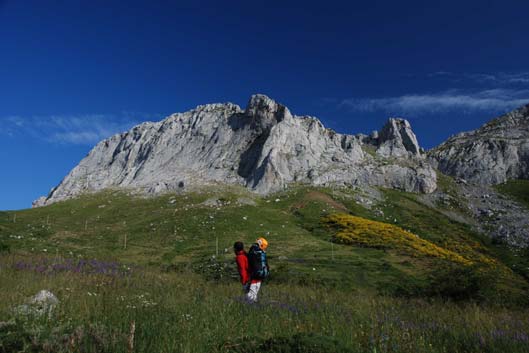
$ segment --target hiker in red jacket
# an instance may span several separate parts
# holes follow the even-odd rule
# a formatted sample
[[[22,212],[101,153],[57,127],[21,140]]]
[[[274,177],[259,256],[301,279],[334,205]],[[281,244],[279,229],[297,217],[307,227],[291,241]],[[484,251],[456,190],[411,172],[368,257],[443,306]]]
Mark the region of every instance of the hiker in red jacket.
[[[256,240],[256,243],[252,245],[248,254],[244,250],[244,246],[242,242],[236,242],[234,245],[234,251],[236,255],[236,260],[241,281],[246,298],[247,303],[256,303],[262,281],[268,277],[269,273],[269,269],[266,257],[266,250],[268,246],[268,241],[264,238],[261,237]]]
[[[249,303],[256,303],[258,299],[258,294],[261,287],[262,281],[268,278],[270,271],[267,260],[266,250],[268,246],[268,242],[264,237],[259,237],[256,241],[256,243],[251,246],[247,255],[248,259],[248,265],[250,277],[250,283],[247,290],[246,299]]]
[[[241,282],[245,294],[247,293],[250,283],[250,278],[247,254],[244,249],[244,244],[239,241],[234,243],[234,250],[236,257],[236,261]]]

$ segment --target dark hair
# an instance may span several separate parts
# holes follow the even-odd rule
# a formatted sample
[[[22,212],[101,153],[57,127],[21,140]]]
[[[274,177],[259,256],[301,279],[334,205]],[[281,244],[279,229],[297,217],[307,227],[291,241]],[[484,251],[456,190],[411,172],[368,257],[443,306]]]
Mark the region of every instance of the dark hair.
[[[238,241],[234,243],[234,249],[237,253],[238,252],[242,250],[244,250],[244,246],[243,242]]]

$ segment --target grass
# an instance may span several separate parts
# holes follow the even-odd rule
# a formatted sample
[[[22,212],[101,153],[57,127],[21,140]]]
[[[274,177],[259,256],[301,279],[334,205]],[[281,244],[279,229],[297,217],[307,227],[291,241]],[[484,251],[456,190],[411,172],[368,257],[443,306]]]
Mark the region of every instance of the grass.
[[[301,352],[325,352],[340,348],[351,352],[527,352],[529,322],[526,310],[515,311],[471,305],[459,306],[435,300],[403,299],[334,290],[321,291],[316,288],[269,283],[264,286],[259,306],[249,306],[241,302],[240,286],[235,283],[220,283],[208,281],[194,273],[161,273],[138,269],[129,277],[123,278],[94,274],[62,273],[47,275],[32,271],[14,269],[9,263],[20,260],[16,258],[3,258],[1,270],[2,282],[7,288],[18,289],[4,293],[0,308],[3,317],[10,316],[10,308],[15,307],[42,288],[48,288],[58,295],[61,302],[51,316],[31,320],[20,320],[0,329],[1,344],[24,345],[38,351],[127,352],[131,323],[135,322],[134,352],[200,352],[257,351],[284,352],[288,345],[301,345]],[[16,329],[29,334],[14,337],[7,331]],[[318,350],[309,350],[315,345],[319,345]]]
[[[511,180],[507,182],[496,186],[496,190],[516,200],[523,205],[529,209],[529,180]]]
[[[131,321],[136,323],[135,352],[287,351],[301,345],[303,352],[318,344],[312,351],[405,352],[479,352],[526,351],[528,281],[521,272],[511,270],[519,254],[491,243],[465,225],[453,221],[438,211],[419,202],[417,195],[382,189],[382,200],[369,208],[359,200],[360,192],[350,189],[310,188],[298,186],[267,197],[259,197],[237,188],[216,188],[197,193],[178,194],[145,199],[114,191],[89,195],[41,208],[0,213],[0,321],[9,322],[8,326],[0,326],[0,341],[13,338],[23,351],[73,351],[62,343],[74,339],[78,351],[127,351]],[[273,275],[263,289],[261,305],[254,307],[240,303],[240,291],[231,248],[235,240],[243,240],[247,246],[259,236],[265,236],[271,244],[268,253]],[[42,289],[51,289],[62,302],[50,319],[15,320],[12,309]],[[342,244],[332,242],[340,228],[328,228],[328,220],[341,218],[364,230]],[[117,263],[132,272],[112,272],[110,263]],[[83,270],[74,272],[81,261]]]

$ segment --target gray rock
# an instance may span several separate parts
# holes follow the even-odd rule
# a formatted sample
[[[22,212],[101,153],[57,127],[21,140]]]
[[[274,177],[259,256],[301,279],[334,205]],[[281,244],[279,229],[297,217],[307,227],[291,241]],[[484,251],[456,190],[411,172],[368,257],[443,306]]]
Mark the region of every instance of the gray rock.
[[[237,203],[241,205],[255,206],[258,204],[255,201],[249,198],[243,197],[237,199]]]
[[[416,137],[411,128],[411,126],[407,120],[399,118],[390,118],[382,129],[378,135],[378,146],[377,153],[386,157],[404,157],[409,155],[416,156],[421,156],[421,150]]]
[[[465,199],[468,204],[468,208],[475,221],[476,230],[498,241],[503,242],[510,246],[529,248],[529,209],[522,207],[514,200],[504,196],[495,191],[492,187],[474,184],[458,184],[458,194],[465,195]]]
[[[522,178],[529,179],[529,104],[493,120],[476,130],[455,135],[439,146],[428,152],[431,163],[444,173],[476,184],[489,185],[502,183],[510,179]]]
[[[201,205],[209,207],[217,207],[222,206],[222,202],[219,199],[215,198],[210,198],[201,203]]]
[[[22,315],[34,315],[38,316],[45,315],[50,315],[51,313],[59,303],[59,301],[55,295],[51,292],[47,290],[41,290],[34,296],[25,304],[18,306],[15,310],[16,313]]]
[[[41,196],[36,200],[32,202],[32,206],[33,208],[40,207],[46,205],[46,200],[47,200],[46,196]]]
[[[59,301],[55,295],[51,292],[47,290],[41,290],[34,296],[30,299],[29,304],[33,305],[46,306],[53,306],[58,305]]]
[[[395,188],[413,192],[432,192],[436,187],[436,173],[430,165],[421,160],[416,138],[406,120],[392,118],[381,132],[379,154],[407,158],[402,164],[399,160],[379,160],[365,153],[362,148],[363,137],[340,134],[325,128],[319,120],[310,116],[296,117],[284,106],[263,95],[254,95],[250,99],[245,110],[232,103],[203,105],[184,113],[174,114],[159,122],[147,122],[100,142],[64,179],[45,199],[35,204],[40,206],[71,198],[81,194],[111,188],[127,189],[146,194],[156,194],[209,185],[228,184],[242,185],[255,192],[265,194],[283,189],[293,182],[317,185],[379,186]]]

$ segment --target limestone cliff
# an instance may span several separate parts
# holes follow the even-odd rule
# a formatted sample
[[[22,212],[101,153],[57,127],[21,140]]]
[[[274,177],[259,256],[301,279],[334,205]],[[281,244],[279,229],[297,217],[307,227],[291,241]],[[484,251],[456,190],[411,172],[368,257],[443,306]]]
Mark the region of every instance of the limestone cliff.
[[[296,117],[284,106],[263,95],[253,95],[244,110],[232,103],[203,105],[184,113],[173,114],[162,121],[143,123],[124,133],[113,136],[97,144],[93,149],[64,179],[48,196],[37,201],[35,207],[70,198],[85,192],[92,192],[108,188],[127,188],[150,194],[185,189],[208,184],[231,184],[242,185],[256,192],[264,194],[283,189],[293,182],[317,185],[364,185],[390,187],[408,191],[429,193],[436,189],[436,173],[420,152],[417,140],[408,122],[402,119],[391,119],[376,137],[340,134],[325,128],[318,119],[306,116]]]

